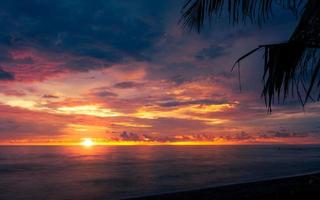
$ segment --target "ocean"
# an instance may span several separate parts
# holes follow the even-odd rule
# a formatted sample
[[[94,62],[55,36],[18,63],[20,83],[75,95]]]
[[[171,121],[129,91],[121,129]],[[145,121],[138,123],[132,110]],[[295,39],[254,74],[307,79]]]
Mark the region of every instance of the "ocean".
[[[316,145],[265,145],[257,146],[250,145],[246,146],[95,146],[88,148],[77,146],[5,146],[0,147],[0,200],[33,199],[31,200],[46,199],[75,199],[79,200],[86,199],[120,199],[162,193],[194,189],[275,178],[320,171],[320,146]]]

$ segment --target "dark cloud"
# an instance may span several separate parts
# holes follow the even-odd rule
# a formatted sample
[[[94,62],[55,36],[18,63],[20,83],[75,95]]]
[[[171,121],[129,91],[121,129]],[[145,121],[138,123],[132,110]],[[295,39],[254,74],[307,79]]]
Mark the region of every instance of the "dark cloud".
[[[186,101],[171,101],[163,103],[158,104],[163,107],[174,107],[186,105],[217,105],[229,103],[233,103],[229,101],[224,99],[219,100],[215,99],[200,99],[202,100]]]
[[[263,138],[297,138],[308,137],[309,135],[308,133],[304,132],[289,132],[284,130],[282,131],[272,131],[267,133],[263,133],[258,136],[258,137]]]
[[[188,79],[184,76],[180,74],[175,76],[174,76],[168,79],[171,81],[177,84],[178,85],[182,84],[188,81]]]
[[[2,53],[0,57],[0,63],[10,64],[19,69],[19,64],[25,63],[30,65],[36,61],[32,57],[20,58],[13,58],[10,53],[12,50],[31,49],[42,52],[46,57],[53,58],[63,62],[56,66],[59,72],[64,70],[85,71],[109,67],[115,64],[131,61],[152,61],[151,65],[157,63],[160,67],[149,66],[148,72],[149,78],[153,80],[156,78],[168,80],[180,84],[198,76],[212,73],[212,69],[208,67],[198,66],[197,61],[216,58],[227,53],[226,49],[231,47],[234,42],[242,37],[248,37],[248,28],[241,30],[227,30],[205,32],[198,36],[215,45],[204,48],[200,46],[198,50],[189,55],[185,51],[194,47],[186,45],[196,37],[192,34],[184,34],[175,36],[171,29],[172,22],[176,23],[179,18],[179,9],[183,3],[183,0],[173,2],[168,0],[160,1],[138,0],[134,2],[128,1],[108,1],[98,0],[91,2],[84,0],[67,1],[59,0],[54,2],[33,0],[26,2],[20,2],[5,0],[0,2],[0,11],[1,15],[0,22],[1,28],[0,49]],[[159,41],[172,36],[172,41],[159,46]],[[167,59],[169,55],[178,51],[182,53],[177,58]],[[184,54],[192,59],[182,61],[178,58]],[[157,57],[159,52],[164,52],[164,56]]]
[[[56,99],[60,97],[56,95],[46,94],[41,97],[49,99]]]
[[[96,96],[103,97],[114,97],[119,96],[117,94],[109,91],[102,91],[94,93]]]
[[[3,80],[14,80],[14,74],[3,70],[1,68],[0,71],[0,81]]]
[[[201,50],[195,55],[196,59],[201,60],[207,60],[216,58],[221,56],[227,54],[227,52],[225,48],[221,46],[216,46],[212,45],[208,48],[204,48]]]
[[[248,140],[253,139],[255,138],[251,135],[243,131],[242,132],[231,135],[225,136],[222,138],[229,140],[238,140],[236,141],[243,140]]]
[[[125,59],[143,60],[147,59],[145,53],[148,49],[152,49],[155,42],[162,35],[165,30],[165,24],[163,20],[165,7],[168,7],[168,2],[155,2],[151,3],[145,0],[141,0],[134,2],[127,1],[123,2],[98,0],[93,2],[89,2],[85,0],[68,1],[60,0],[54,2],[46,1],[31,0],[27,2],[21,2],[6,0],[0,1],[0,11],[1,15],[0,24],[2,28],[1,35],[0,45],[3,51],[0,58],[0,62],[7,62],[12,60],[8,52],[15,49],[28,48],[34,48],[49,53],[60,53],[72,55],[81,59],[69,60],[63,67],[81,71],[99,67],[106,67],[106,64],[122,62]],[[83,57],[101,60],[102,64],[90,61],[84,61]],[[18,62],[24,62],[31,63],[32,59],[23,59]]]
[[[134,133],[130,133],[125,131],[120,134],[120,139],[126,141],[141,141],[142,139],[141,135]]]
[[[63,64],[58,67],[63,68],[64,68],[77,71],[87,71],[95,69],[111,67],[111,62],[104,61],[97,59],[89,57],[75,57],[77,58],[72,58],[68,60]]]
[[[128,132],[125,131],[120,134],[118,138],[112,138],[116,140],[127,141],[137,141],[160,142],[174,142],[197,141],[201,141],[212,142],[221,140],[233,142],[246,141],[256,141],[259,139],[263,139],[286,138],[298,138],[307,137],[310,135],[303,133],[298,133],[300,134],[295,133],[275,135],[264,136],[260,135],[253,135],[246,132],[242,131],[238,133],[233,133],[228,135],[220,136],[215,136],[211,134],[201,133],[187,134],[159,135],[144,134]]]
[[[99,87],[101,88],[96,88],[90,89],[92,90],[88,93],[91,95],[97,97],[102,97],[100,98],[109,97],[115,97],[119,96],[115,93],[108,90],[110,89],[107,87]]]
[[[194,141],[212,141],[216,138],[212,136],[208,136],[207,134],[198,133],[200,134],[180,135],[174,135],[170,136],[160,135],[154,135],[146,134],[134,133],[123,131],[119,136],[118,140],[125,141],[139,141],[158,142],[175,142]]]
[[[201,69],[195,64],[191,62],[176,62],[172,63],[165,63],[160,66],[154,67],[150,67],[148,73],[148,78],[152,80],[158,79],[159,80],[166,80],[179,85],[186,82],[191,81],[200,76],[202,76],[205,74],[209,75],[208,74],[210,73],[208,68],[201,68]]]
[[[134,82],[130,81],[126,81],[124,82],[120,82],[113,85],[113,87],[122,89],[126,89],[135,88],[143,86],[143,84],[141,83]]]

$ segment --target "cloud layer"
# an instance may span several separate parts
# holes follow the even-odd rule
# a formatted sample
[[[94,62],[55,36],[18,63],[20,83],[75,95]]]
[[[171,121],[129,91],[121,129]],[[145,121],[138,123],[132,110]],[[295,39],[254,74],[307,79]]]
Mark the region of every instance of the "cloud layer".
[[[92,2],[81,0],[70,1],[60,0],[56,2],[31,0],[27,2],[3,0],[0,4],[0,23],[1,27],[0,48],[0,142],[24,140],[33,141],[43,140],[47,141],[56,140],[77,141],[84,137],[91,137],[106,141],[142,141],[165,142],[212,141],[237,143],[290,142],[299,143],[319,141],[319,126],[317,122],[320,111],[320,107],[318,103],[309,104],[304,114],[299,104],[293,100],[284,105],[274,106],[274,114],[268,115],[259,94],[261,89],[262,62],[259,55],[248,59],[242,64],[241,79],[244,91],[240,94],[237,73],[230,73],[231,66],[237,58],[258,45],[286,40],[298,21],[288,12],[279,10],[271,20],[261,28],[254,26],[231,26],[223,19],[201,34],[186,32],[178,25],[180,8],[184,1],[107,1],[99,0]]]

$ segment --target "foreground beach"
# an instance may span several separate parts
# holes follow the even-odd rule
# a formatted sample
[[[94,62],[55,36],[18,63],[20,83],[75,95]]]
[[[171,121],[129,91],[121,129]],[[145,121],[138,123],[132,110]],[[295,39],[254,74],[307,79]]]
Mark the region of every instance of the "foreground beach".
[[[143,197],[135,198],[131,198],[131,200],[176,200],[180,199],[187,200],[207,200],[211,199],[218,200],[232,200],[236,199],[243,200],[241,199],[250,200],[290,200],[299,200],[320,199],[320,173],[314,173],[316,174],[311,174],[285,178],[255,182],[231,185],[211,188],[180,192],[156,195],[152,196]]]

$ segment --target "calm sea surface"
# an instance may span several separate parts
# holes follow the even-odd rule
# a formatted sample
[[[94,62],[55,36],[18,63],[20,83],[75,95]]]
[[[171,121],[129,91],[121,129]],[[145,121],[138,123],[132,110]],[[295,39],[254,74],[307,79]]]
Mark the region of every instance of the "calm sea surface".
[[[152,194],[221,185],[239,182],[244,182],[311,172],[320,170],[320,146],[306,146],[132,146],[94,147],[89,148],[75,147],[0,147],[0,200],[30,199],[34,200],[41,199],[115,199]]]

